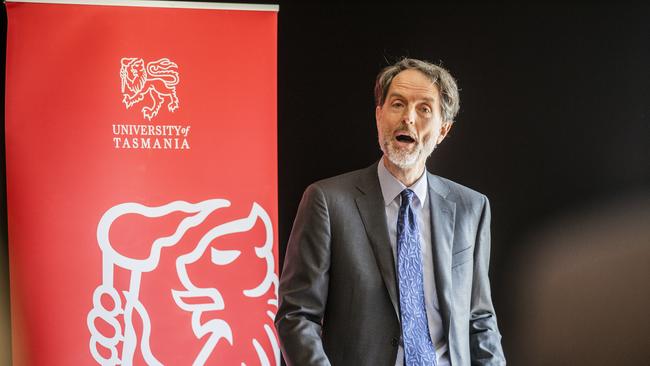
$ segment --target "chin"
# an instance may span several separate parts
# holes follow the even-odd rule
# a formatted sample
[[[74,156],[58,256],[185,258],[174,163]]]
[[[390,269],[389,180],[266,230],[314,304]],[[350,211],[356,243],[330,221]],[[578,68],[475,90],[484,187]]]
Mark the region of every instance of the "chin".
[[[397,151],[389,146],[384,152],[390,162],[402,169],[408,169],[416,167],[418,162],[421,151],[407,152]]]
[[[420,144],[416,145],[413,151],[403,150],[397,148],[391,144],[391,140],[382,139],[381,135],[379,139],[381,149],[384,154],[393,165],[405,170],[417,167],[420,160],[424,157],[424,161],[435,149],[436,145],[428,146],[428,140],[424,145]]]

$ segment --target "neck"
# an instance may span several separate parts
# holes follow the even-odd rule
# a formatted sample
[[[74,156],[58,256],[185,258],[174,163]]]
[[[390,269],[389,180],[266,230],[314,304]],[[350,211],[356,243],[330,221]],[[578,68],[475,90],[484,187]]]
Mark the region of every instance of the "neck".
[[[419,161],[412,166],[405,168],[400,167],[391,162],[385,155],[382,160],[384,165],[389,172],[403,184],[407,187],[409,187],[415,183],[422,175],[425,169],[425,165],[424,161]]]

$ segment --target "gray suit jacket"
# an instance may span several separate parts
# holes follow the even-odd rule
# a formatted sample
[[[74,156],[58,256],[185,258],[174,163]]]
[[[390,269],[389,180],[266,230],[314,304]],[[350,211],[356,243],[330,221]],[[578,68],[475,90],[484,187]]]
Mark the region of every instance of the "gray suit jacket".
[[[276,324],[284,357],[288,365],[343,365],[394,366],[401,333],[395,265],[388,235],[384,204],[375,164],[370,167],[317,182],[309,186],[303,195],[289,240],[279,288],[280,301]],[[490,214],[488,200],[484,195],[428,172],[435,282],[452,365],[505,365],[501,342],[491,298],[488,271],[490,251]]]

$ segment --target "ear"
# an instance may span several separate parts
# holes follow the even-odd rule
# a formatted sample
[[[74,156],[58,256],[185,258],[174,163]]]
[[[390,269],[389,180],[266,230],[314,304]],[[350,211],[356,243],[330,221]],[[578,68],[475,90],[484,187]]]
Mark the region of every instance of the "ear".
[[[437,144],[440,144],[448,134],[452,127],[452,122],[443,122],[440,128],[440,133],[437,140]]]
[[[381,106],[376,106],[375,113],[375,118],[377,127],[379,130],[379,122],[381,114],[382,111]]]

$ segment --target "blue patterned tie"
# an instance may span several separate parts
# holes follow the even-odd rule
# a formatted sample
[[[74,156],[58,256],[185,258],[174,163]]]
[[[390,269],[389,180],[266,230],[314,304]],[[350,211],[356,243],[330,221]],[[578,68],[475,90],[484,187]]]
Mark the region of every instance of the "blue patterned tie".
[[[425,307],[422,260],[416,212],[412,209],[411,203],[415,193],[407,188],[400,193],[402,199],[397,222],[397,260],[402,333],[406,366],[425,366],[436,365],[436,358],[435,349],[429,333]]]

